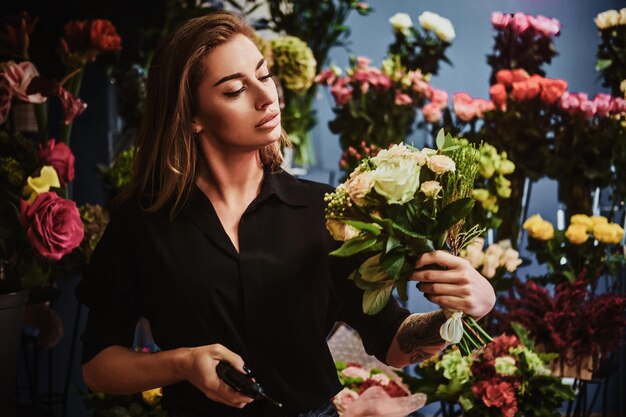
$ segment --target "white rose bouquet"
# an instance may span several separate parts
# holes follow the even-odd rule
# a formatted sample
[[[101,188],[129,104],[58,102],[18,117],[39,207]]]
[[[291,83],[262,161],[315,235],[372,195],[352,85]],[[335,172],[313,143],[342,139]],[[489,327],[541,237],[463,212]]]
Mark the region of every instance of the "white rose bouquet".
[[[330,255],[345,257],[363,253],[370,256],[349,276],[359,288],[364,289],[363,311],[372,315],[378,313],[386,304],[394,288],[397,288],[400,299],[407,300],[406,285],[418,258],[426,252],[442,249],[456,255],[484,230],[476,226],[466,228],[464,219],[472,209],[474,201],[471,197],[474,181],[478,171],[480,153],[473,145],[444,134],[442,129],[437,136],[437,150],[425,148],[421,150],[404,144],[394,145],[370,158],[366,158],[334,192],[327,194],[326,225],[333,237],[345,243]],[[460,348],[467,354],[491,339],[470,316],[462,318],[462,312],[448,311],[449,320],[442,326],[441,335],[447,341],[460,344]]]

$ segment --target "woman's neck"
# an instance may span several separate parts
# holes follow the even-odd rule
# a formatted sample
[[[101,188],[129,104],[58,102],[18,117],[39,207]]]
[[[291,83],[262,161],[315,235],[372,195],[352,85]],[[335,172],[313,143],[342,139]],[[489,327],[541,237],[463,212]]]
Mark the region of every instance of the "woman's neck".
[[[196,182],[198,186],[209,198],[215,204],[230,206],[248,205],[258,194],[263,180],[264,170],[259,157],[258,152],[215,157],[201,157]]]

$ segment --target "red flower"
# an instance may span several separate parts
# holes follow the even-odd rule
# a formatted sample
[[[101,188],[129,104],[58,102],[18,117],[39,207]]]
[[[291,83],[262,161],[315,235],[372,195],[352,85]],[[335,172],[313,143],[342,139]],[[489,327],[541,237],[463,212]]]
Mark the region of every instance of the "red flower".
[[[79,246],[84,236],[84,231],[79,212],[74,201],[63,199],[55,193],[47,192],[39,195],[31,206],[21,200],[21,220],[26,229],[30,241],[36,250],[45,257],[54,260],[58,260]]]
[[[39,157],[45,165],[50,165],[54,167],[59,177],[61,184],[64,186],[73,180],[75,175],[74,166],[75,158],[70,149],[64,142],[57,143],[53,138],[47,142],[45,149],[39,144]]]
[[[488,407],[495,407],[501,409],[502,413],[504,417],[513,417],[517,410],[517,403],[513,384],[493,378],[493,379],[479,381],[472,386],[472,390],[475,396],[481,400]]]
[[[85,103],[79,98],[73,95],[63,87],[59,86],[55,93],[61,101],[63,106],[65,119],[63,124],[68,125],[72,122],[74,118],[81,114],[86,108],[87,104]]]
[[[91,47],[98,49],[103,52],[113,51],[117,51],[121,49],[121,39],[112,23],[109,20],[97,19],[91,22],[89,33],[90,43]]]

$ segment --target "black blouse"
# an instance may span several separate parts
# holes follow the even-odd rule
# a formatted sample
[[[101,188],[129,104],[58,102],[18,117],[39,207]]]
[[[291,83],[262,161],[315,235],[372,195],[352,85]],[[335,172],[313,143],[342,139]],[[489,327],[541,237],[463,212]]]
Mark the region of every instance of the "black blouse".
[[[295,178],[283,172],[266,172],[260,193],[243,214],[239,226],[240,253],[234,248],[209,199],[196,186],[178,215],[171,222],[166,211],[150,215],[142,211],[136,201],[129,201],[116,210],[93,256],[89,270],[77,290],[77,296],[90,310],[83,341],[83,364],[110,345],[131,346],[137,317],[145,317],[150,321],[155,341],[163,350],[220,343],[241,356],[270,396],[284,404],[285,408],[279,409],[257,400],[240,410],[213,402],[186,381],[164,388],[164,409],[190,411],[209,416],[281,416],[312,409],[332,397],[341,389],[325,339],[336,321],[344,321],[358,331],[368,352],[383,360],[395,333],[409,313],[393,300],[377,315],[369,316],[362,312],[362,292],[346,277],[356,265],[354,260],[332,257],[327,254],[337,247],[324,226],[324,193],[332,191],[329,186]]]

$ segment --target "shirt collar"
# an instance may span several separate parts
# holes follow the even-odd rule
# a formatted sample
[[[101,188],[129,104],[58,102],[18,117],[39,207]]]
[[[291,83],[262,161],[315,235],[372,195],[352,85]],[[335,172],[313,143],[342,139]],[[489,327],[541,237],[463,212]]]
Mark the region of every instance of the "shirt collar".
[[[291,206],[306,206],[310,205],[310,199],[306,192],[306,186],[302,181],[298,180],[283,170],[272,172],[268,169],[266,169],[261,191],[258,199],[259,203],[272,195],[274,195],[284,203]]]

